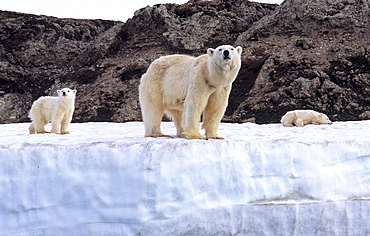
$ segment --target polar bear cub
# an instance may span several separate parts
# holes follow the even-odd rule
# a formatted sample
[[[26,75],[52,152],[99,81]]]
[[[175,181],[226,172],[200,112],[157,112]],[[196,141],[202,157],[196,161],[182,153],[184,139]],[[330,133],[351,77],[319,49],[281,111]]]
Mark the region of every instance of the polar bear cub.
[[[32,122],[29,128],[30,134],[41,133],[47,133],[43,127],[51,121],[52,125],[51,133],[59,134],[66,134],[70,133],[67,130],[72,118],[73,113],[75,108],[75,98],[76,90],[72,90],[68,88],[64,88],[58,91],[57,89],[58,97],[44,96],[37,99],[33,104],[29,113],[29,117],[31,118]]]
[[[162,57],[152,62],[147,71],[142,77],[139,89],[139,97],[144,124],[146,137],[170,137],[162,133],[160,127],[161,120],[164,113],[171,117],[175,124],[178,136],[190,139],[204,139],[199,132],[199,123],[203,111],[203,123],[202,128],[204,128],[206,138],[212,138],[219,139],[217,132],[219,124],[224,114],[227,104],[232,82],[234,81],[241,67],[241,60],[242,48],[239,46],[235,48],[229,45],[223,45],[215,49],[209,48],[206,54],[196,57],[184,55],[171,55]]]
[[[296,125],[294,126],[302,127],[307,124],[313,124],[317,125],[322,124],[333,124],[330,120],[325,114],[321,113],[311,110],[293,110],[295,111],[290,111],[288,112],[282,117],[281,122],[284,126],[289,127]]]

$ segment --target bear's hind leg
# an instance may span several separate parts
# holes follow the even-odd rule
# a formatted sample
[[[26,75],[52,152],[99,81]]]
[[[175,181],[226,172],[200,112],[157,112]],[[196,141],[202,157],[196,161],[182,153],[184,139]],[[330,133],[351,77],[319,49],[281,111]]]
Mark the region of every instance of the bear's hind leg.
[[[35,127],[34,128],[34,123],[31,123],[29,129],[29,133],[32,134],[36,134]]]
[[[164,112],[163,98],[161,96],[161,90],[159,84],[151,84],[151,77],[156,75],[152,75],[149,71],[143,75],[139,88],[139,100],[141,108],[143,123],[144,121],[145,133],[145,137],[173,137],[165,135],[161,132],[160,126]]]
[[[149,111],[148,110],[144,111],[143,107],[142,110],[143,118],[145,129],[145,137],[171,137],[172,139],[172,136],[166,135],[161,132],[160,126],[163,114],[164,114],[164,110],[162,107],[161,109],[157,108],[154,109]]]
[[[298,127],[303,127],[304,125],[304,123],[302,119],[301,118],[297,118],[296,122],[295,120],[295,125]]]
[[[175,126],[177,130],[177,136],[181,138],[185,138],[184,137],[183,133],[184,131],[181,125],[182,119],[182,111],[174,110],[166,110],[166,114],[170,116],[174,122]]]
[[[48,123],[44,121],[45,120],[41,118],[41,120],[34,120],[32,123],[36,132],[36,133],[40,134],[45,133],[49,133],[45,131],[44,126]]]
[[[295,124],[295,120],[298,119],[298,118],[295,112],[292,111],[287,113],[282,117],[281,122],[284,125],[282,126],[289,127],[293,127]]]

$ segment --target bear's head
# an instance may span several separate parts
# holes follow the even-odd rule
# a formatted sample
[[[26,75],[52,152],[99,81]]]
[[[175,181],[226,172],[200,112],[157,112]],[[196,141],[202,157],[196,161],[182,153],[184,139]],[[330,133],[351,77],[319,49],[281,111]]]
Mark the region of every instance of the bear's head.
[[[328,116],[322,113],[319,114],[319,120],[317,121],[321,124],[332,124],[331,120],[328,118]]]
[[[75,93],[76,95],[77,90],[72,90],[69,88],[64,88],[60,90],[57,90],[58,96],[58,97],[66,99],[74,99],[75,97]]]
[[[227,64],[234,64],[238,66],[241,64],[241,58],[242,48],[239,46],[235,48],[233,46],[229,45],[221,45],[223,46],[219,46],[215,49],[210,48],[207,50],[207,54],[211,57],[213,61],[220,65]]]

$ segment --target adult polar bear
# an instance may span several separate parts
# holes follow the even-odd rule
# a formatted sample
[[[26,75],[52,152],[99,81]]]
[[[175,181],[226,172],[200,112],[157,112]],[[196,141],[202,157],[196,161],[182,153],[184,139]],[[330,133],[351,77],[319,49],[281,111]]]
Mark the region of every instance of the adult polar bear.
[[[232,82],[234,81],[241,67],[241,58],[242,48],[239,46],[235,48],[229,45],[223,45],[215,49],[209,48],[205,54],[195,58],[187,55],[173,55],[165,56],[155,60],[149,67],[146,73],[142,76],[139,91],[139,97],[145,128],[145,137],[171,137],[162,133],[160,127],[161,120],[164,113],[171,117],[175,124],[178,136],[183,138],[194,139],[204,139],[199,132],[199,120],[203,111],[203,123],[202,128],[204,128],[206,138],[222,139],[217,133],[219,124],[224,114],[227,104]]]
[[[305,126],[307,124],[313,124],[317,125],[322,124],[332,124],[332,123],[329,118],[325,114],[312,110],[294,110],[286,113],[281,119],[281,123],[286,127],[290,127],[294,126],[301,127]]]
[[[44,128],[45,125],[52,121],[52,127],[51,132],[58,134],[66,134],[70,133],[67,130],[72,118],[73,113],[75,108],[75,98],[76,90],[72,90],[68,88],[64,88],[57,91],[59,97],[44,96],[37,99],[33,104],[30,111],[29,116],[31,118],[32,122],[29,128],[30,134],[41,133],[47,133]]]

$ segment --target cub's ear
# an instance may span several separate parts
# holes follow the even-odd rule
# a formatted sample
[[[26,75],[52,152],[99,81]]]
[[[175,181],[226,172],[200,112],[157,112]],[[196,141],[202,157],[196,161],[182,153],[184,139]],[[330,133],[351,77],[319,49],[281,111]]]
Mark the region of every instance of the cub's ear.
[[[76,94],[77,92],[76,88],[75,90],[72,91]]]
[[[63,90],[57,90],[57,94],[60,94],[62,91]]]
[[[320,113],[319,116],[321,119],[323,117],[323,113]]]
[[[242,53],[242,48],[243,47],[240,46],[236,47],[236,50],[239,55],[243,54]]]
[[[209,56],[212,56],[214,51],[216,51],[214,49],[210,48],[208,48],[207,53]]]

